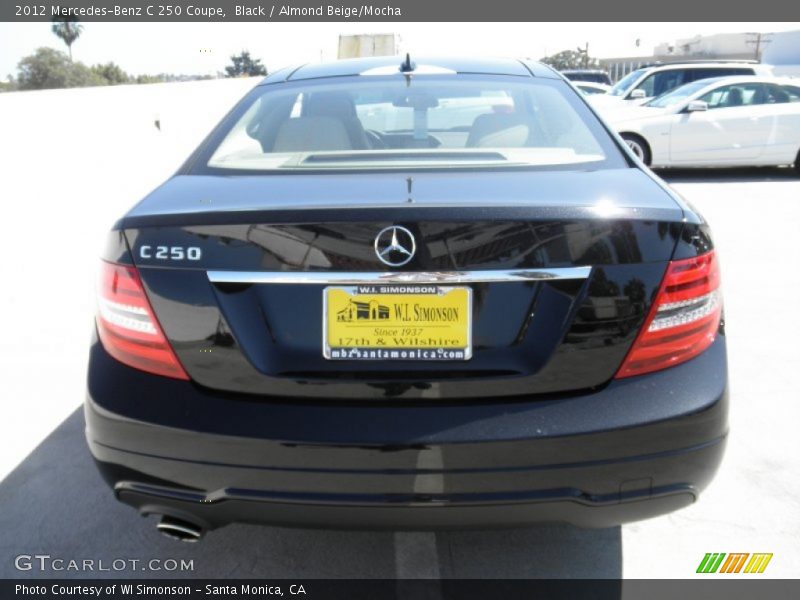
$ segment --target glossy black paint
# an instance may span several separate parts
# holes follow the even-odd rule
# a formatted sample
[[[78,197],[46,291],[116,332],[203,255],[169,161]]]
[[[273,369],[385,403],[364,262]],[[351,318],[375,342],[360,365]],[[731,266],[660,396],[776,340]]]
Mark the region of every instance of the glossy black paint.
[[[101,258],[106,261],[127,265],[134,265],[133,259],[129,249],[125,234],[120,230],[112,230],[107,236],[105,246],[102,251]]]
[[[187,382],[146,374],[115,361],[96,340],[91,347],[86,408],[87,440],[101,471],[120,499],[144,512],[169,514],[211,528],[238,521],[324,526],[414,528],[512,525],[547,519],[601,527],[660,514],[690,504],[709,482],[721,460],[727,428],[727,379],[724,330],[707,352],[677,367],[623,380],[612,379],[649,310],[669,260],[696,256],[714,248],[704,219],[650,172],[642,170],[577,93],[570,101],[601,137],[608,158],[596,169],[555,168],[260,174],[215,171],[204,166],[219,140],[257,97],[273,86],[320,85],[330,76],[344,79],[386,62],[388,58],[285,70],[272,75],[238,104],[174,176],[125,215],[110,233],[104,259],[137,266],[156,315],[191,380]],[[207,270],[385,272],[372,247],[376,232],[393,223],[409,228],[417,239],[419,254],[401,270],[420,271],[592,267],[588,280],[474,284],[474,357],[463,363],[330,363],[321,357],[322,285],[211,284]],[[547,85],[566,85],[550,67],[526,63],[452,60],[438,63],[467,76],[544,78]],[[199,248],[198,261],[160,261],[140,249],[159,245]]]
[[[116,225],[115,229],[167,226],[246,224],[265,222],[265,210],[269,222],[325,222],[329,220],[375,220],[376,210],[386,220],[448,220],[463,214],[473,220],[534,220],[587,219],[600,222],[607,219],[644,220],[702,223],[695,214],[680,204],[678,197],[665,192],[660,181],[637,169],[618,169],[549,171],[416,173],[412,175],[392,173],[334,174],[283,174],[231,176],[177,175],[163,184],[130,210]]]
[[[683,227],[678,223],[642,221],[401,221],[420,239],[418,255],[403,269],[425,271],[456,269],[540,268],[579,265],[594,265],[589,280],[473,285],[473,360],[449,364],[415,362],[399,364],[365,363],[349,366],[324,360],[320,349],[323,285],[249,285],[209,283],[205,270],[383,271],[372,247],[375,234],[393,221],[362,222],[372,211],[361,211],[357,219],[339,213],[327,223],[203,226],[130,229],[125,231],[153,306],[181,362],[195,381],[210,388],[258,394],[334,398],[475,398],[587,389],[603,385],[614,375],[643,321]],[[200,247],[203,258],[190,268],[162,268],[157,259],[140,259],[137,249],[159,244]],[[281,213],[272,212],[273,221],[281,221]]]
[[[683,227],[679,236],[677,242],[673,256],[673,260],[677,260],[691,258],[711,251],[714,247],[711,231],[708,225],[704,223],[697,224],[689,223]]]
[[[721,459],[727,428],[727,379],[724,335],[706,352],[688,363],[647,376],[615,381],[597,392],[455,402],[395,401],[381,403],[304,401],[292,398],[259,399],[250,395],[216,392],[189,382],[160,380],[115,362],[98,343],[92,346],[86,414],[90,445],[103,473],[120,498],[147,512],[166,512],[213,527],[236,521],[358,527],[414,527],[504,525],[540,520],[563,520],[581,525],[602,526],[651,516],[691,503],[712,477]]]
[[[679,204],[646,174],[636,169],[603,169],[591,172],[483,173],[415,173],[410,203],[407,179],[396,174],[231,177],[181,176],[172,179],[139,204],[120,223],[155,310],[183,365],[196,381],[211,388],[266,395],[330,398],[472,398],[487,395],[503,396],[595,388],[610,380],[631,344],[676,247],[691,246],[695,227]],[[357,369],[323,360],[320,348],[323,286],[267,286],[211,285],[205,270],[384,271],[373,250],[374,237],[383,227],[400,223],[415,233],[420,250],[405,271],[593,266],[590,280],[533,284],[476,284],[474,321],[475,357],[465,364],[360,364]],[[159,245],[200,248],[202,260],[174,263],[141,256],[141,248]]]

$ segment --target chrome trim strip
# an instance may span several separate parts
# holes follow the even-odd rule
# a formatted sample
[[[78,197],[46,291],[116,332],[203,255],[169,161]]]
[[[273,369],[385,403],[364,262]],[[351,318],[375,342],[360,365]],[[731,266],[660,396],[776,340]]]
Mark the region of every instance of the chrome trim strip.
[[[546,269],[526,269],[428,272],[348,272],[300,271],[235,271],[213,270],[207,271],[207,276],[212,283],[266,284],[356,285],[367,284],[439,284],[443,285],[477,283],[516,282],[586,279],[592,270],[590,266]]]

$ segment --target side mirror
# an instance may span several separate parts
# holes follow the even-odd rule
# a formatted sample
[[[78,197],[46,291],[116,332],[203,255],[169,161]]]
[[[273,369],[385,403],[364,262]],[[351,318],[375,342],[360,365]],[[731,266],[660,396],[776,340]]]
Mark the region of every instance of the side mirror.
[[[685,111],[690,113],[693,112],[702,112],[708,110],[708,103],[704,101],[698,100],[690,101],[686,107]]]
[[[646,94],[645,90],[641,89],[642,88],[639,88],[632,90],[629,96],[629,99],[634,100],[638,100],[643,99],[647,97]]]

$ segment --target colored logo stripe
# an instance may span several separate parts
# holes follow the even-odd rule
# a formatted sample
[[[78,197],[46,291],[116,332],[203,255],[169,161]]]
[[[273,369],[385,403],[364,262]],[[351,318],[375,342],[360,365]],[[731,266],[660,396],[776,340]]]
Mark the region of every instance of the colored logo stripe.
[[[742,572],[744,566],[744,573],[763,573],[772,558],[773,553],[757,553],[753,554],[745,553],[706,553],[696,571],[698,573],[725,573],[729,574]],[[750,557],[749,561],[746,560]]]
[[[720,571],[722,573],[739,573],[741,570],[749,554],[750,553],[730,553],[723,564]]]
[[[772,553],[761,553],[757,554],[753,554],[744,571],[746,573],[763,573],[771,559],[773,555]]]
[[[697,569],[696,573],[716,573],[721,563],[725,556],[725,553],[707,553],[704,557]]]

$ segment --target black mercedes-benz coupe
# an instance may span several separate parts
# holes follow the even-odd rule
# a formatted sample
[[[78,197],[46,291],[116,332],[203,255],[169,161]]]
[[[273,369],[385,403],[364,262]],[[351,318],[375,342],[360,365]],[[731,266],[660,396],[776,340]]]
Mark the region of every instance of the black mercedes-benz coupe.
[[[727,431],[727,371],[718,260],[703,218],[642,165],[560,74],[540,64],[508,60],[427,59],[403,57],[356,60],[282,70],[264,79],[225,117],[176,174],[129,211],[112,229],[101,265],[95,339],[91,349],[85,410],[88,442],[97,464],[119,500],[160,519],[159,529],[180,539],[197,540],[204,532],[232,522],[359,528],[493,527],[554,520],[596,528],[659,515],[694,503],[721,462]]]

